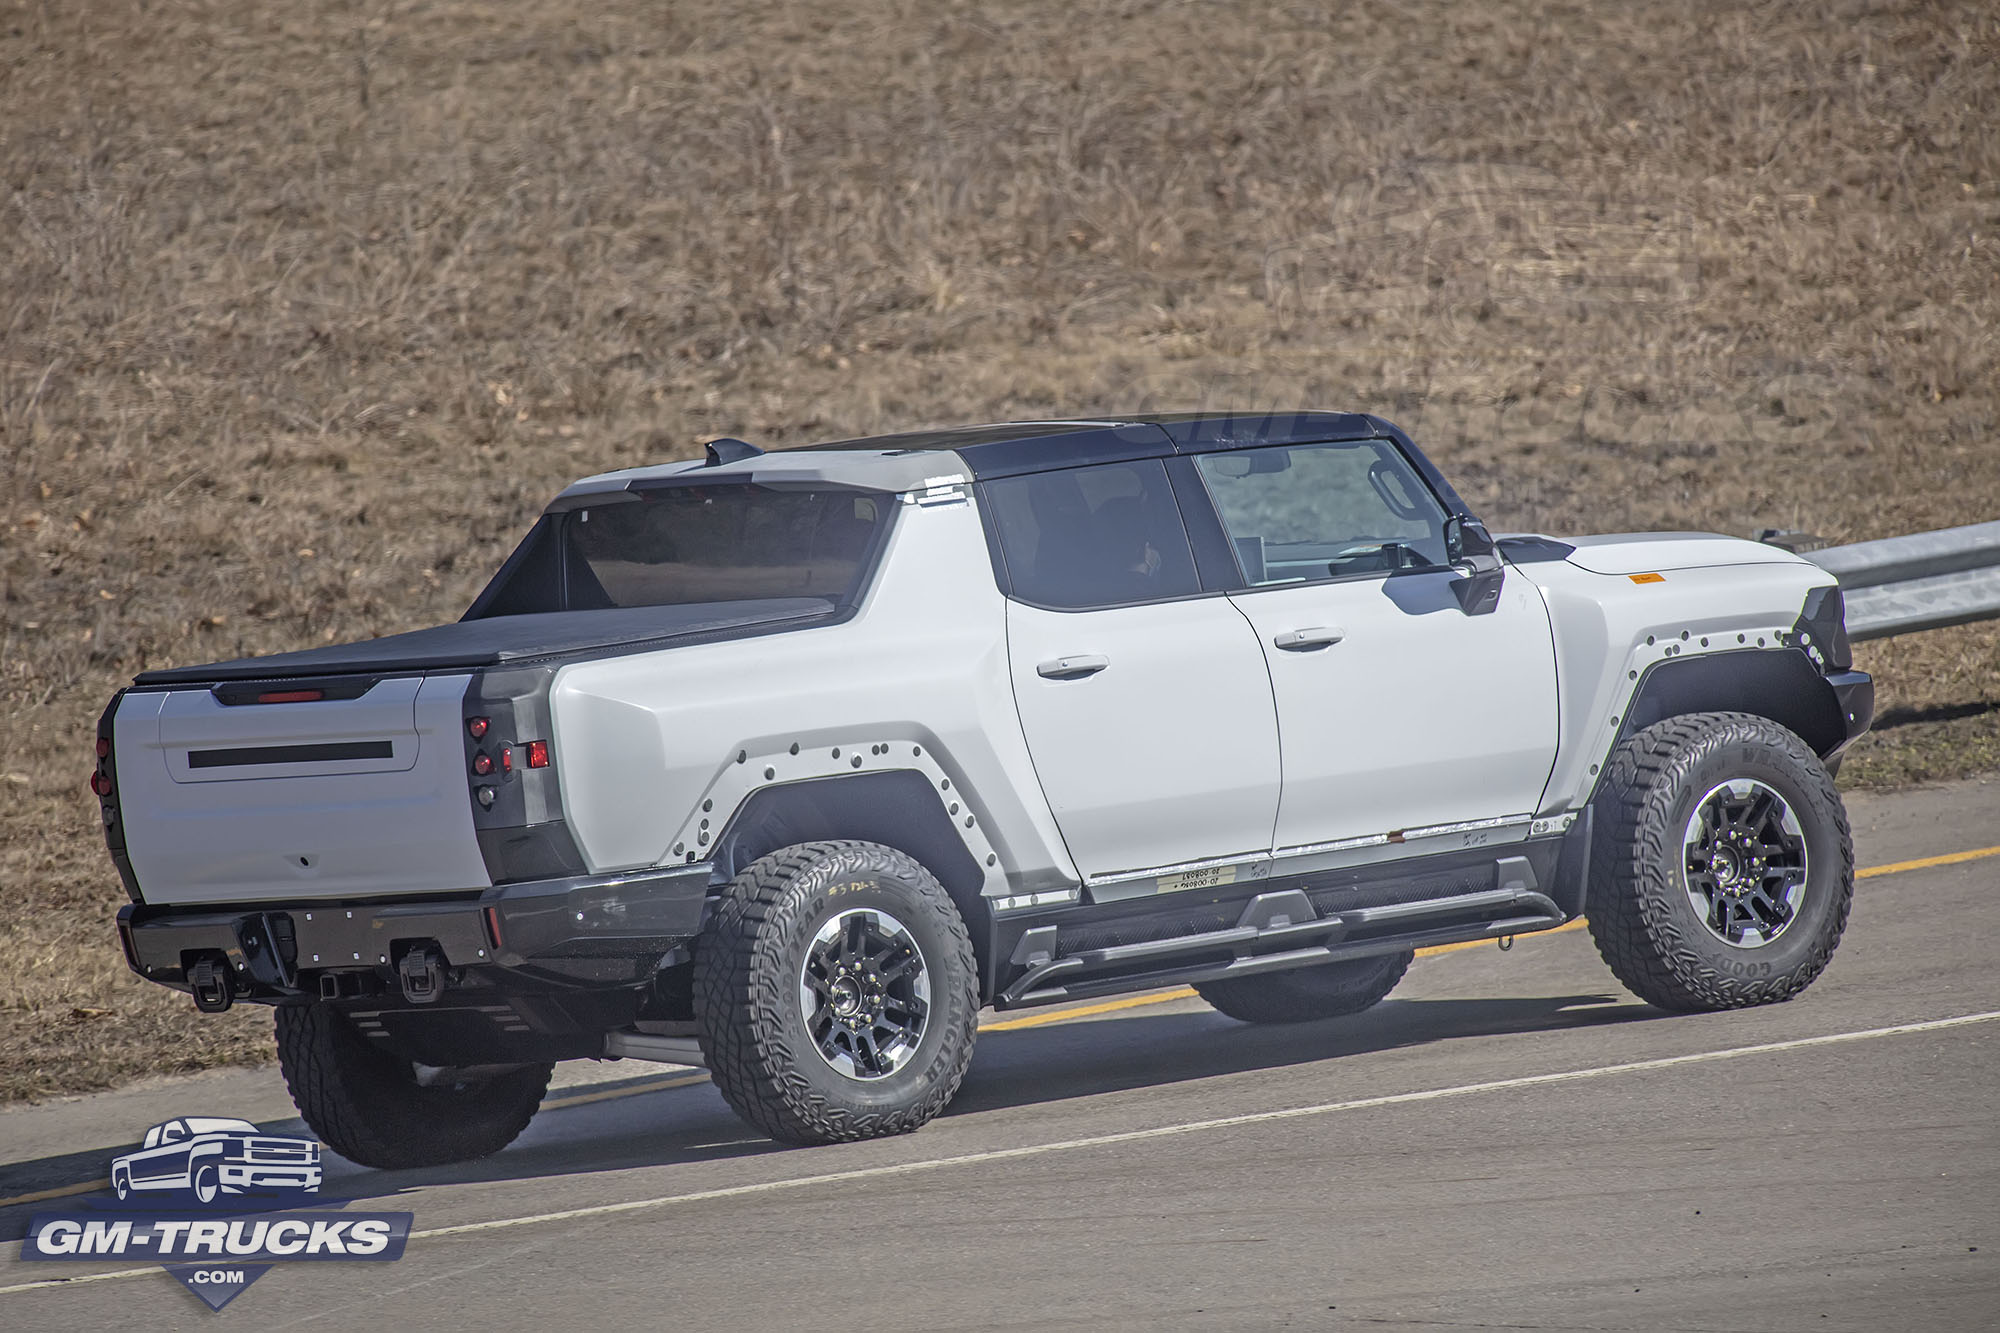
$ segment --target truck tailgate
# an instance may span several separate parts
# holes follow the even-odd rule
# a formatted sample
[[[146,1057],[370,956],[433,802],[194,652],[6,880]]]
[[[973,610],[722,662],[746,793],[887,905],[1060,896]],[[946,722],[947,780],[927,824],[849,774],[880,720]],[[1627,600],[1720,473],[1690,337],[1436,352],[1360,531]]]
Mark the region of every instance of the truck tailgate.
[[[145,901],[155,904],[303,900],[479,889],[490,884],[471,817],[461,705],[469,674],[378,679],[356,698],[228,704],[207,688],[132,691],[122,698],[113,723],[126,851]]]

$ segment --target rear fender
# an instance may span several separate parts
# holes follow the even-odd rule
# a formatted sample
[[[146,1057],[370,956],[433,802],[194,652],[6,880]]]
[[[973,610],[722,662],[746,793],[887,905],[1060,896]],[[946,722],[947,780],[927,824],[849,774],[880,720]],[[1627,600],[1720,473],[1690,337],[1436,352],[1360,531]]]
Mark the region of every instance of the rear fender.
[[[916,768],[885,768],[870,772],[825,775],[758,787],[743,799],[712,844],[711,859],[718,878],[733,878],[759,858],[786,846],[833,839],[853,839],[895,848],[916,860],[937,877],[966,922],[975,945],[983,983],[990,987],[992,976],[990,910],[984,892],[990,876],[1000,878],[997,855],[987,846],[961,792],[948,776],[930,774]],[[906,743],[898,760],[919,758]]]

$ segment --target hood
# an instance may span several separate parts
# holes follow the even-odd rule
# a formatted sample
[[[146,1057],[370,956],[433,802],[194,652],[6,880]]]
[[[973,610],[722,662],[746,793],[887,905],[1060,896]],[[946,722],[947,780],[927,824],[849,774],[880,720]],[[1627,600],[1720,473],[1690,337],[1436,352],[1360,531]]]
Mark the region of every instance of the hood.
[[[1568,539],[1574,549],[1567,558],[1570,564],[1594,573],[1609,575],[1630,575],[1708,567],[1811,563],[1793,553],[1767,544],[1710,533],[1681,532],[1617,534]]]

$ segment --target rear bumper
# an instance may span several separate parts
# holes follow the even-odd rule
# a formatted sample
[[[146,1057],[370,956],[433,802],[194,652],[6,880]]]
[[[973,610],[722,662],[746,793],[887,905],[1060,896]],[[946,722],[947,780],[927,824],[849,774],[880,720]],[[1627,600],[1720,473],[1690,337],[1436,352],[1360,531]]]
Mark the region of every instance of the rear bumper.
[[[189,970],[204,960],[218,963],[229,978],[235,999],[268,1001],[324,993],[324,974],[346,978],[334,988],[342,994],[397,988],[395,970],[409,950],[421,946],[438,951],[446,968],[527,973],[543,985],[595,985],[644,980],[663,955],[700,933],[710,887],[711,866],[702,863],[665,869],[524,882],[466,894],[387,901],[337,902],[270,909],[127,905],[118,912],[118,928],[130,967],[149,980],[187,991]]]

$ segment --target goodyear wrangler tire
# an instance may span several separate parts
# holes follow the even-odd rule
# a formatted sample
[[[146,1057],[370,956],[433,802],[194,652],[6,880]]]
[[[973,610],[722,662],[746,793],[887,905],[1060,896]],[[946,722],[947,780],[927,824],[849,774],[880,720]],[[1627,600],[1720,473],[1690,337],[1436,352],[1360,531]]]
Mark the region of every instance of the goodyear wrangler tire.
[[[938,1114],[956,1093],[972,1054],[979,1004],[974,953],[964,923],[942,886],[922,865],[899,851],[862,841],[804,843],[772,853],[745,869],[724,893],[695,951],[694,996],[701,1045],[715,1083],[737,1113],[776,1140],[805,1146],[910,1132]]]
[[[328,1148],[359,1164],[384,1170],[436,1166],[479,1158],[499,1151],[519,1135],[538,1109],[554,1066],[539,1062],[473,1082],[419,1086],[412,1063],[371,1045],[340,1012],[323,1003],[280,1006],[275,1012],[275,1028],[281,1067],[304,1122]]]
[[[1713,1011],[1789,1000],[1805,989],[1827,965],[1843,933],[1852,900],[1854,869],[1850,832],[1840,797],[1826,768],[1803,740],[1774,722],[1747,714],[1713,713],[1671,717],[1626,740],[1614,753],[1594,804],[1596,833],[1587,906],[1589,929],[1605,961],[1628,990],[1657,1007],[1680,1011]]]
[[[1415,956],[1411,951],[1344,961],[1269,974],[1194,983],[1195,991],[1214,1008],[1229,1017],[1248,1023],[1294,1023],[1360,1013],[1378,1003],[1398,984]]]

